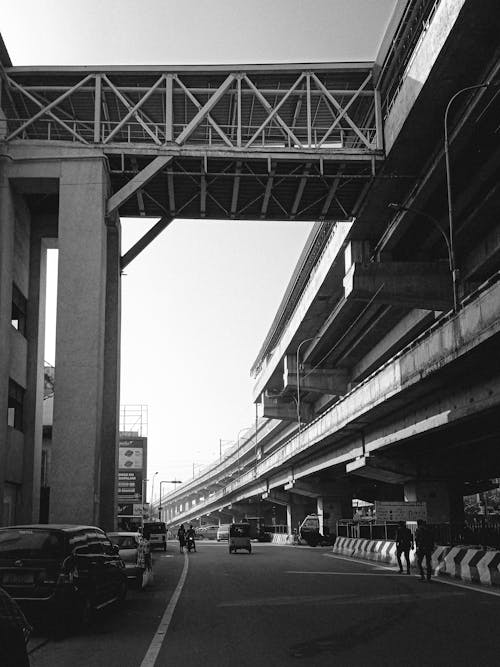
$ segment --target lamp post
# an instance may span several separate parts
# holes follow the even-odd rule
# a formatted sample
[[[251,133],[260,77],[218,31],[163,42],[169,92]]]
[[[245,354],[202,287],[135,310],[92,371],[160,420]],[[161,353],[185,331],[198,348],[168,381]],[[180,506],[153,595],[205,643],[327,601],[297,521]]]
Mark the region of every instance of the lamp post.
[[[239,449],[240,437],[241,433],[242,433],[248,430],[248,427],[243,427],[245,428],[240,429],[237,436],[237,459],[238,473],[238,477],[239,479],[240,469],[240,460]]]
[[[152,517],[152,509],[154,497],[154,486],[155,478],[158,474],[158,472],[155,472],[152,478],[151,500],[151,519]]]
[[[448,254],[449,266],[452,279],[453,301],[453,310],[455,314],[458,310],[459,307],[457,273],[455,263],[455,258],[453,246],[453,238],[447,235],[445,231],[437,219],[433,216],[422,210],[412,207],[401,205],[397,203],[390,203],[387,207],[399,211],[406,211],[415,213],[430,221],[442,236],[446,244]]]
[[[162,485],[165,483],[170,483],[175,485],[181,483],[181,481],[177,480],[173,479],[175,480],[161,480],[160,483],[160,489],[159,506],[158,511],[159,509],[159,518],[161,521],[162,517],[160,513],[163,511],[162,506]]]
[[[301,426],[300,403],[300,372],[299,368],[300,356],[300,349],[305,343],[310,342],[319,338],[319,336],[315,336],[304,339],[300,342],[297,348],[296,353],[296,373],[297,395],[297,416],[299,435],[299,441],[301,434]]]
[[[448,118],[450,109],[453,103],[462,93],[490,86],[493,82],[481,82],[483,83],[465,87],[457,91],[450,99],[447,104],[444,115],[444,141],[445,161],[448,209],[449,238],[450,260],[453,259],[452,279],[453,283],[454,307],[454,313],[458,312],[460,306],[458,298],[458,275],[454,258],[454,213],[452,195],[452,187],[449,148],[450,148],[448,126]],[[499,85],[495,81],[493,85]]]

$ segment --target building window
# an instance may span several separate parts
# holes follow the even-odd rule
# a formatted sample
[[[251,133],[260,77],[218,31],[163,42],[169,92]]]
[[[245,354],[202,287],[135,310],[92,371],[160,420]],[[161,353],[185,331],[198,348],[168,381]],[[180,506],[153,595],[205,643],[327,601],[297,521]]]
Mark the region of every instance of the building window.
[[[24,336],[26,336],[26,323],[27,301],[26,299],[17,286],[13,283],[12,288],[12,304],[11,325],[15,328]]]
[[[23,431],[23,418],[24,404],[25,390],[13,380],[9,379],[8,411],[8,426],[20,431]]]

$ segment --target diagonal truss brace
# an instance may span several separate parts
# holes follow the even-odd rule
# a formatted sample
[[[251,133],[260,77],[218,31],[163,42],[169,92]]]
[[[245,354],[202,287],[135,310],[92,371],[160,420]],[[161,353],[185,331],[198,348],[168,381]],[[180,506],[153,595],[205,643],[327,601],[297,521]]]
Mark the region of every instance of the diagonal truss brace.
[[[7,142],[22,132],[42,116],[46,114],[52,118],[80,141],[87,144],[89,143],[50,110],[55,107],[94,77],[94,75],[88,75],[77,84],[65,92],[49,104],[45,106],[35,97],[9,77],[7,77],[10,85],[18,90],[38,106],[40,107],[40,111],[14,131],[7,138]]]
[[[126,184],[108,200],[107,211],[108,217],[135,194],[139,189],[143,187],[166,165],[173,160],[173,156],[167,156],[161,155],[156,158],[137,174]]]

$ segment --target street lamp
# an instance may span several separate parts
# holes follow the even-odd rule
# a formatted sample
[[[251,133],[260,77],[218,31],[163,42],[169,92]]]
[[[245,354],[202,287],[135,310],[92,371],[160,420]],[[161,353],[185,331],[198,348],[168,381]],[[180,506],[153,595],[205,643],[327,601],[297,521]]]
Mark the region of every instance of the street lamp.
[[[454,214],[452,196],[451,174],[449,150],[450,146],[448,128],[448,118],[450,109],[455,99],[465,92],[487,87],[491,85],[499,86],[498,82],[481,82],[483,83],[465,87],[457,91],[449,100],[444,113],[444,141],[445,161],[448,209],[449,236],[450,260],[453,258],[452,280],[453,282],[454,308],[454,313],[458,312],[460,305],[458,299],[458,276],[454,259],[453,249],[454,245]]]
[[[453,309],[455,314],[458,310],[459,305],[458,294],[458,283],[456,278],[457,274],[455,263],[455,258],[453,246],[453,239],[447,235],[445,231],[437,219],[433,216],[424,211],[419,209],[398,204],[393,202],[387,205],[390,208],[399,211],[406,211],[415,213],[430,221],[442,236],[446,244],[448,254],[449,266],[452,278],[453,300]]]
[[[310,342],[319,338],[319,336],[314,336],[309,338],[302,340],[299,344],[296,351],[296,373],[297,395],[296,407],[297,409],[297,416],[299,435],[299,440],[300,442],[301,430],[301,426],[300,403],[300,372],[299,368],[300,354],[300,349],[305,343]]]
[[[162,517],[160,513],[163,511],[162,508],[162,485],[165,483],[170,483],[175,485],[181,483],[181,481],[175,479],[173,480],[161,480],[160,483],[160,487],[159,508],[158,506],[159,514],[159,518],[161,521]]]
[[[237,459],[238,473],[238,477],[239,479],[240,469],[240,459],[239,450],[240,436],[242,432],[248,431],[248,427],[243,427],[245,428],[240,429],[237,436]]]
[[[152,479],[152,483],[151,498],[151,512],[152,510],[153,503],[154,497],[154,486],[155,478],[158,474],[158,472],[155,472]]]

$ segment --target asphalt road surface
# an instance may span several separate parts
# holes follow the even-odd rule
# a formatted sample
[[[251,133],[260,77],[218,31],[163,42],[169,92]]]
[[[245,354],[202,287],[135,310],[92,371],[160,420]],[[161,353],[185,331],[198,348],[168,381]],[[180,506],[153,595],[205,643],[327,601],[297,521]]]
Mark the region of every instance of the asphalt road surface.
[[[393,568],[333,556],[330,548],[254,544],[252,553],[229,554],[227,543],[199,541],[196,553],[180,554],[175,544],[170,542],[166,555],[156,551],[154,584],[145,591],[130,590],[127,599],[121,608],[109,608],[99,613],[90,626],[70,637],[55,642],[37,633],[29,643],[31,667],[185,667],[264,666],[279,667],[324,666],[483,667],[500,665],[500,592],[489,589],[478,591],[466,586],[446,584],[437,579],[423,584],[415,575],[399,575]]]

